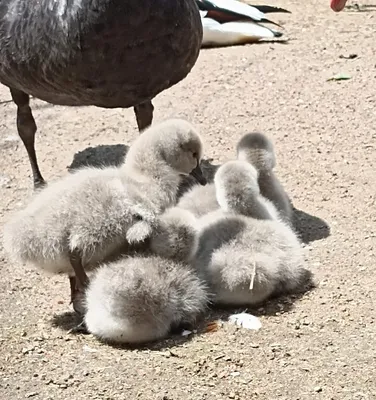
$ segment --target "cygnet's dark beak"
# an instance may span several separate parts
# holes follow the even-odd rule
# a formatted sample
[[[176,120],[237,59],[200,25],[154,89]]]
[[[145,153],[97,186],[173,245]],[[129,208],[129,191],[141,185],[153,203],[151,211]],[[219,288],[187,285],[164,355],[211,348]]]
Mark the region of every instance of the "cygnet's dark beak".
[[[203,185],[203,186],[207,184],[207,181],[203,174],[202,170],[199,164],[198,164],[196,168],[191,171],[190,175],[195,178],[195,179],[199,184]]]

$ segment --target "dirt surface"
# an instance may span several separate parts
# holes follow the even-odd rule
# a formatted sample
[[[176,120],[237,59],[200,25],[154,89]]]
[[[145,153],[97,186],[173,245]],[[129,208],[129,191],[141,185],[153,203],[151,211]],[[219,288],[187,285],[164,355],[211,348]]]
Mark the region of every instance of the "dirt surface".
[[[259,316],[263,325],[258,332],[241,329],[226,324],[216,332],[193,336],[190,340],[176,337],[148,348],[133,350],[115,348],[101,344],[89,335],[73,335],[66,332],[73,323],[70,313],[68,280],[61,277],[49,277],[23,265],[10,265],[0,248],[0,319],[0,399],[145,399],[149,400],[254,399],[376,399],[375,303],[376,149],[375,78],[376,74],[375,39],[376,13],[347,11],[337,15],[329,9],[329,0],[312,1],[270,0],[266,3],[288,8],[294,13],[275,15],[273,19],[284,24],[286,35],[292,40],[287,44],[272,43],[202,51],[197,64],[187,79],[159,96],[155,101],[155,121],[177,116],[188,119],[200,128],[206,143],[206,155],[218,163],[233,157],[236,141],[246,131],[259,130],[272,137],[277,150],[278,174],[292,198],[307,247],[307,263],[315,275],[316,288],[299,299],[282,299],[251,312]],[[133,110],[57,107],[32,99],[33,110],[38,125],[37,148],[41,170],[47,180],[66,174],[76,152],[100,145],[117,145],[105,148],[109,158],[123,155],[125,145],[138,135]],[[28,197],[32,190],[30,167],[24,148],[17,136],[14,107],[6,88],[0,87],[0,155],[0,219],[2,224]],[[326,80],[339,73],[348,73],[352,79],[338,82]],[[83,154],[89,160],[95,158],[90,150]]]

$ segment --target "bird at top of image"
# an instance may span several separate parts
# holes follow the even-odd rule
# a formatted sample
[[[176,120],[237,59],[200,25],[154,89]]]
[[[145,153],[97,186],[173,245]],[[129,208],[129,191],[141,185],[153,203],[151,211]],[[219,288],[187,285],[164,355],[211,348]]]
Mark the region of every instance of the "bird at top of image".
[[[345,7],[347,2],[347,0],[331,0],[331,1],[330,5],[333,11],[338,12],[342,11]]]
[[[241,1],[233,0],[196,0],[200,12],[203,29],[203,39],[201,47],[217,47],[228,46],[258,42],[262,40],[280,38],[283,36],[282,32],[264,26],[259,22],[269,23],[280,27],[280,25],[266,18],[265,14],[278,12],[285,13],[291,12],[282,8],[264,5],[259,5],[255,6],[247,4],[246,0]]]

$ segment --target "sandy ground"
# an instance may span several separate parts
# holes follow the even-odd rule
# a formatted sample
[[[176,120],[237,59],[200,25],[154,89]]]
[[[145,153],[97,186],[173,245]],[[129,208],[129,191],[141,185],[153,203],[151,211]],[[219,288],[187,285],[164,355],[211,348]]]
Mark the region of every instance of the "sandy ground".
[[[375,52],[375,13],[347,11],[337,15],[330,10],[328,1],[271,0],[267,3],[289,8],[294,14],[275,16],[276,21],[285,24],[285,32],[291,40],[288,44],[264,44],[202,51],[198,62],[187,79],[159,96],[155,101],[155,121],[175,116],[186,118],[199,127],[206,142],[206,156],[220,162],[232,157],[237,139],[246,131],[259,130],[270,136],[276,144],[279,174],[298,210],[297,217],[307,245],[307,263],[315,275],[317,288],[298,299],[281,299],[252,312],[260,317],[263,327],[257,332],[239,329],[227,324],[219,331],[186,339],[176,337],[152,347],[134,350],[113,348],[99,343],[89,335],[71,335],[66,332],[72,324],[70,312],[68,281],[61,277],[50,278],[22,265],[10,265],[0,248],[0,305],[1,309],[0,334],[0,399],[156,399],[160,400],[243,399],[376,399],[375,302],[375,229],[376,225],[375,190],[376,133],[375,94],[376,61]],[[47,180],[66,174],[76,152],[100,145],[119,145],[106,150],[118,153],[138,135],[132,110],[58,107],[33,99],[32,106],[38,126],[37,149],[41,170]],[[0,219],[2,224],[31,194],[31,173],[24,148],[17,136],[14,107],[6,88],[0,87],[0,155]],[[350,73],[351,80],[338,82],[326,80],[339,73]]]

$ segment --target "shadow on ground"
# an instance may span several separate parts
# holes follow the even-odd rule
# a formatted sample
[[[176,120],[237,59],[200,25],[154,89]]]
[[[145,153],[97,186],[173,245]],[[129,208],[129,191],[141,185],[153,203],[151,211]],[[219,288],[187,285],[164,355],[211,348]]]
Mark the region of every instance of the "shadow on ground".
[[[72,163],[67,167],[69,171],[73,171],[80,168],[88,166],[93,167],[115,167],[120,166],[123,162],[128,150],[129,150],[129,146],[122,144],[115,145],[101,145],[93,147],[89,147],[79,152],[75,153]]]
[[[307,244],[314,241],[326,238],[330,235],[330,228],[328,224],[322,219],[313,215],[307,213],[301,210],[294,208],[294,220],[293,224],[296,231],[303,243]]]
[[[193,331],[194,327],[179,326],[171,331],[169,337],[163,340],[139,345],[122,345],[111,343],[104,341],[99,341],[117,349],[128,350],[136,349],[143,350],[161,351],[165,349],[169,349],[173,347],[178,347],[191,340],[193,335],[182,336],[182,332],[186,329]],[[53,327],[61,329],[73,335],[88,335],[89,333],[84,329],[76,329],[80,324],[82,320],[75,312],[69,312],[71,311],[60,314],[56,314],[51,318],[50,322]]]
[[[80,317],[74,312],[69,311],[61,314],[55,314],[50,321],[53,327],[58,327],[65,331],[69,331],[77,326],[81,321]]]

